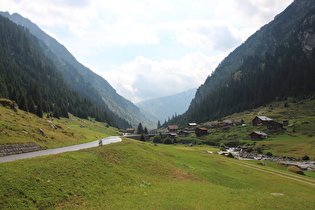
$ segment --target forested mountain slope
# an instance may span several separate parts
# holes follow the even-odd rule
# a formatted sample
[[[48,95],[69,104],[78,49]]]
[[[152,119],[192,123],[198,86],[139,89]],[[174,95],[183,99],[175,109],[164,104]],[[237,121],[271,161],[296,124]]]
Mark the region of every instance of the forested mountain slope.
[[[271,101],[291,96],[296,97],[304,96],[315,91],[315,84],[313,80],[315,77],[315,54],[314,50],[315,44],[315,1],[311,0],[295,0],[285,11],[275,17],[273,21],[263,27],[253,35],[244,43],[233,51],[229,56],[224,59],[211,76],[209,76],[203,85],[198,88],[196,95],[191,104],[188,110],[180,119],[183,124],[191,120],[202,122],[219,118],[234,112],[238,112],[245,109],[252,108],[265,104]]]
[[[128,126],[128,123],[117,116],[107,108],[94,103],[83,95],[74,90],[66,83],[61,74],[56,68],[54,64],[50,59],[46,57],[40,45],[40,41],[34,36],[29,33],[28,30],[15,24],[5,17],[0,16],[0,87],[0,97],[10,99],[16,102],[21,109],[35,113],[41,116],[43,112],[50,113],[56,117],[67,117],[69,112],[82,118],[86,118],[91,117],[95,118],[99,121],[104,121],[117,126]]]
[[[0,14],[12,20],[12,21],[29,29],[30,33],[37,37],[41,42],[41,46],[46,56],[52,60],[58,71],[60,71],[65,79],[71,87],[98,105],[110,110],[120,117],[130,122],[133,126],[137,126],[140,121],[143,124],[150,125],[154,124],[145,115],[141,113],[140,109],[131,102],[120,96],[112,86],[102,77],[96,74],[76,60],[75,58],[66,48],[44,32],[36,25],[29,20],[16,13],[11,15],[6,12],[0,12]]]

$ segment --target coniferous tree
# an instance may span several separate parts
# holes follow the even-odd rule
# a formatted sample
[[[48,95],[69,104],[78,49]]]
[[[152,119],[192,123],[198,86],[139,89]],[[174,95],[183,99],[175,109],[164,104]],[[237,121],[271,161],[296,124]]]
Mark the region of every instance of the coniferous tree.
[[[159,121],[158,119],[157,129],[161,127],[160,119]]]
[[[36,108],[36,115],[41,118],[43,117],[43,112],[42,105],[40,104],[38,104]]]
[[[31,113],[36,114],[36,108],[33,100],[31,96],[28,101],[28,109],[30,110],[27,110]]]
[[[148,130],[147,127],[145,127],[143,132],[145,133],[143,134],[148,134]]]
[[[137,134],[143,134],[144,132],[144,131],[143,127],[141,123],[139,123],[137,130]]]

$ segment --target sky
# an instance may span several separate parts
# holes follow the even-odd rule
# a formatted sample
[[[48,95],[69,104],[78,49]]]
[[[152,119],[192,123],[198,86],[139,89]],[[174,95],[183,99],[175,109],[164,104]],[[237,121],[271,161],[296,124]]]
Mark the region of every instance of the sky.
[[[285,9],[294,0],[155,0],[4,0],[0,1],[0,10],[19,14],[29,19],[67,48],[74,55],[78,61],[106,79],[120,95],[135,103],[149,99],[166,96],[186,91],[200,86],[224,58],[251,35]]]

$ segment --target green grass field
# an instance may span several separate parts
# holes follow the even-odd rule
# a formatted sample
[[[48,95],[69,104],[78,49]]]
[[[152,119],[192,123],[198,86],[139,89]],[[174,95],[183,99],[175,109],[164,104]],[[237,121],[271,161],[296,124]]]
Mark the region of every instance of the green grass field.
[[[114,135],[118,135],[118,129],[111,127],[107,128],[105,123],[96,122],[93,120],[83,120],[73,116],[68,119],[63,118],[59,120],[55,118],[40,118],[33,114],[22,111],[21,110],[17,113],[10,109],[0,105],[0,144],[6,144],[25,143],[34,142],[41,146],[42,149],[53,148],[77,144],[84,143]],[[41,129],[46,133],[46,137],[42,135],[39,129]],[[56,129],[50,126],[52,124],[59,127]]]
[[[218,144],[222,142],[227,144],[234,141],[245,144],[254,144],[256,149],[258,147],[264,148],[263,153],[270,152],[274,155],[279,156],[287,156],[301,159],[303,156],[308,155],[313,161],[315,157],[315,100],[305,99],[306,100],[289,99],[286,101],[282,101],[274,102],[265,106],[235,114],[226,117],[219,121],[208,122],[201,125],[206,127],[212,124],[220,124],[224,120],[236,120],[243,119],[247,126],[238,126],[225,129],[209,129],[209,135],[201,138],[201,143],[202,142],[212,142]],[[285,119],[289,119],[289,124],[293,125],[292,127],[284,126],[286,130],[282,131],[270,131],[264,126],[252,126],[251,122],[254,117],[260,115],[262,115],[271,118],[280,123]],[[268,134],[269,138],[265,140],[256,141],[250,140],[249,134],[254,131],[262,131]],[[197,143],[200,140],[196,139]]]
[[[218,155],[208,154],[204,151],[213,150],[213,147],[206,146],[186,147],[182,145],[165,145],[151,146],[151,144],[133,140],[124,139],[123,142],[79,151],[35,158],[0,164],[0,209],[254,209],[313,209],[315,205],[314,197],[315,187],[307,184],[237,165]],[[271,193],[280,193],[283,195],[275,195]]]

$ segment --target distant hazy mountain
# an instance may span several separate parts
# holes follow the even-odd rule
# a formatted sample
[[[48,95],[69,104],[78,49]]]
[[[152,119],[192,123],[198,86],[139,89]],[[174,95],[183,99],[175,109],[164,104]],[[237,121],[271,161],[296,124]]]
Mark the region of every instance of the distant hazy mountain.
[[[158,120],[162,123],[170,117],[176,113],[177,115],[180,114],[184,113],[188,108],[192,99],[194,98],[196,91],[196,89],[192,89],[187,91],[173,95],[144,101],[135,104],[140,108],[140,109],[150,113],[152,115]]]
[[[118,94],[114,88],[103,78],[92,71],[77,61],[73,55],[62,45],[56,40],[48,35],[35,24],[29,20],[16,13],[11,15],[7,12],[0,12],[0,15],[7,17],[12,21],[27,28],[35,36],[42,41],[40,44],[46,55],[48,57],[52,60],[54,64],[61,73],[70,86],[81,94],[88,98],[98,105],[108,108],[120,117],[131,123],[135,128],[140,122],[144,125],[151,127],[156,123],[155,122],[151,122],[133,103]]]

